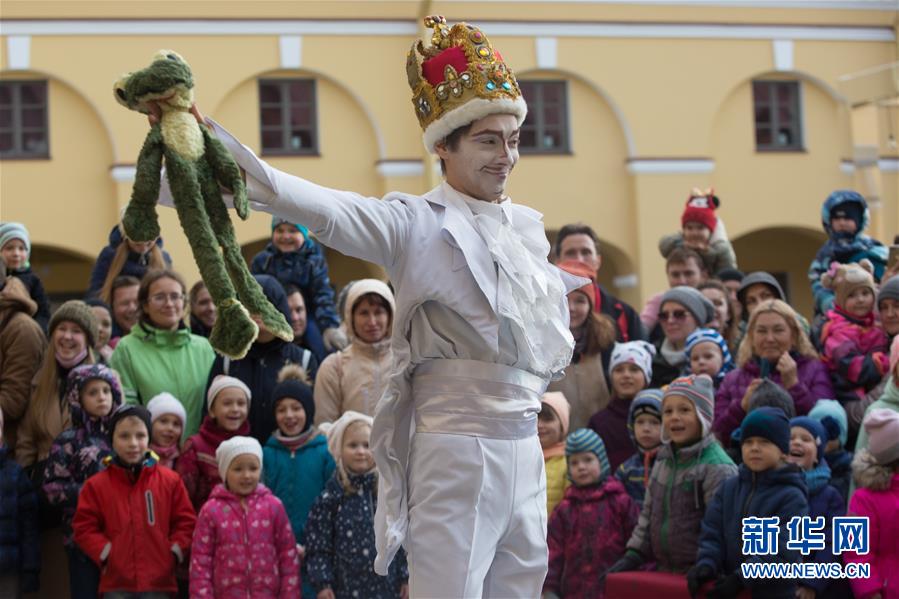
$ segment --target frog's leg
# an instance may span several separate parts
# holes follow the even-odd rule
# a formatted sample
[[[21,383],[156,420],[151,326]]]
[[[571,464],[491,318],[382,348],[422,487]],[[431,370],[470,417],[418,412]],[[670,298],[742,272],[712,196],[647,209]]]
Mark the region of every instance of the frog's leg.
[[[155,240],[160,234],[156,206],[159,194],[163,153],[163,142],[159,124],[151,128],[141,149],[137,163],[135,180],[130,201],[128,205],[123,219],[124,233],[130,239],[138,242]]]
[[[165,156],[169,180],[180,222],[189,242],[201,275],[218,310],[218,317],[208,340],[215,350],[234,359],[243,358],[258,335],[258,327],[238,300],[227,271],[202,198],[199,172],[206,165],[202,161],[194,163],[179,156],[173,151],[166,151]]]
[[[249,207],[245,184],[241,176],[239,167],[221,141],[211,135],[206,127],[201,127],[205,143],[205,155],[212,170],[213,178],[233,192],[235,209],[242,220],[247,220],[249,213]]]
[[[259,285],[250,273],[240,250],[232,224],[211,165],[204,163],[202,158],[198,164],[205,205],[214,232],[222,249],[225,266],[237,291],[238,296],[251,314],[259,316],[267,329],[276,336],[288,342],[292,341],[294,336],[292,328],[283,314],[269,302]]]

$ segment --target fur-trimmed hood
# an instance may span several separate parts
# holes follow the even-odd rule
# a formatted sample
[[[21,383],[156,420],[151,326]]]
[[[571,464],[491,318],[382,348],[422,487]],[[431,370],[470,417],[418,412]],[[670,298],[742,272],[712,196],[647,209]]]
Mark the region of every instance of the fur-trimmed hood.
[[[853,479],[856,486],[866,488],[877,491],[888,489],[895,474],[892,469],[876,462],[874,458],[866,448],[856,453],[852,463],[852,469]]]

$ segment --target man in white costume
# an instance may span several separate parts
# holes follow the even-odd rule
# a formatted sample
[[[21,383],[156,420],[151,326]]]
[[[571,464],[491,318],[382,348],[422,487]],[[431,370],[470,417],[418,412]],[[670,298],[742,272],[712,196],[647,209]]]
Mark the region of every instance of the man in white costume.
[[[425,598],[539,598],[547,567],[544,465],[536,428],[541,396],[549,380],[559,377],[572,356],[573,340],[568,328],[567,292],[587,282],[564,274],[546,261],[550,249],[539,212],[514,203],[504,194],[505,184],[518,159],[519,130],[527,111],[514,75],[480,30],[463,22],[449,28],[442,17],[428,17],[424,23],[435,30],[429,48],[419,42],[408,54],[407,73],[426,147],[441,158],[447,180],[421,197],[393,192],[380,201],[349,192],[328,189],[270,167],[213,121],[213,128],[245,172],[252,206],[308,227],[321,242],[341,252],[385,267],[397,291],[393,338],[395,362],[391,384],[376,408],[371,440],[380,476],[376,525],[378,551],[374,570],[383,575],[402,543],[409,558],[411,596]]]

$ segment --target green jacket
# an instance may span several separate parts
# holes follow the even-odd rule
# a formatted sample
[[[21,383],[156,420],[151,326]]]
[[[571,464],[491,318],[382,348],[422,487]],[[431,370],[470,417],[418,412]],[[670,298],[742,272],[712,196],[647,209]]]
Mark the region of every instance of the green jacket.
[[[184,326],[174,331],[161,330],[141,322],[133,327],[130,333],[120,340],[110,360],[110,366],[119,373],[127,403],[145,405],[158,393],[166,391],[178,398],[184,406],[187,414],[187,421],[183,433],[183,439],[198,432],[204,410],[206,384],[215,355],[207,339],[193,334]]]
[[[693,445],[676,450],[671,443],[664,444],[660,449],[653,467],[639,520],[627,545],[628,551],[637,551],[646,561],[655,560],[659,571],[685,572],[696,563],[701,525],[706,506],[710,504],[719,485],[726,479],[737,474],[737,468],[711,433]]]

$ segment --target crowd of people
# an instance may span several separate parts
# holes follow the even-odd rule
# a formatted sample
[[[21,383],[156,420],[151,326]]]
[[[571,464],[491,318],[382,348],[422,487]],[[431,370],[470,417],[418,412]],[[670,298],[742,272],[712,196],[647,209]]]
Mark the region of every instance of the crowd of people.
[[[296,336],[291,344],[276,338],[254,314],[260,333],[245,358],[233,360],[215,353],[208,341],[217,310],[202,280],[188,288],[160,240],[136,244],[116,225],[97,259],[84,300],[68,300],[52,311],[42,282],[31,268],[29,233],[23,223],[0,223],[0,597],[15,597],[54,585],[67,564],[70,597],[302,597],[319,599],[408,597],[408,568],[401,550],[385,578],[374,573],[377,470],[369,445],[374,409],[387,387],[394,360],[391,341],[396,303],[390,283],[372,279],[354,281],[335,294],[322,248],[303,225],[274,217],[270,244],[251,261],[251,270],[269,301],[287,317]],[[596,283],[603,259],[594,229],[581,223],[563,226],[555,239],[554,261],[561,270],[592,281],[567,295],[575,355],[563,378],[548,385],[537,425],[546,471],[549,562],[543,597],[601,598],[612,573],[661,571],[683,574],[691,594],[704,587],[714,596],[881,598],[897,597],[899,473],[899,263],[889,260],[887,246],[865,235],[869,213],[862,195],[838,190],[823,203],[822,224],[829,238],[811,262],[809,280],[814,296],[814,314],[799,315],[772,273],[742,273],[717,210],[721,203],[712,191],[691,191],[678,230],[659,241],[670,288],[652,296],[639,312]],[[751,580],[741,576],[741,518],[778,516],[784,525],[794,516],[834,518],[848,514],[870,518],[870,552],[835,555],[830,546],[805,555],[782,544],[769,561],[862,562],[871,566],[868,579]]]

